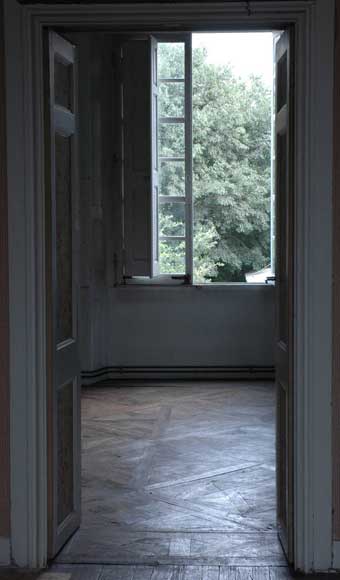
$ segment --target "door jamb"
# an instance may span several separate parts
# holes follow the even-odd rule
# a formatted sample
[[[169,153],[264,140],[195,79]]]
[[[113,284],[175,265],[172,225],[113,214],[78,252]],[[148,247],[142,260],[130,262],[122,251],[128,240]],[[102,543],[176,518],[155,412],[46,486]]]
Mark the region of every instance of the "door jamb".
[[[76,26],[80,24],[95,28],[147,26],[148,28],[205,29],[294,25],[296,32],[296,61],[300,74],[296,84],[296,167],[296,261],[295,284],[295,384],[294,413],[295,465],[295,567],[305,572],[329,569],[332,565],[331,513],[332,509],[331,473],[331,362],[332,332],[331,326],[332,174],[333,69],[334,39],[331,33],[334,22],[334,0],[252,2],[250,13],[245,2],[196,4],[194,13],[190,4],[67,5],[63,4],[20,6],[12,0],[5,0],[9,227],[10,305],[11,461],[11,496],[12,558],[17,565],[34,568],[43,567],[47,561],[46,353],[44,217],[43,118],[42,29],[47,26]]]

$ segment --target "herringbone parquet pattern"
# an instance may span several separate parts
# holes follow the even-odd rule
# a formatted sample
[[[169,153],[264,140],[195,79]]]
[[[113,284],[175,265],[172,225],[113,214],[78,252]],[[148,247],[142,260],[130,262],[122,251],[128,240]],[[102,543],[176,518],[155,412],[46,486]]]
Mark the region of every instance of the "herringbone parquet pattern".
[[[83,390],[83,521],[80,529],[65,547],[49,570],[39,573],[0,569],[0,580],[288,580],[294,577],[290,572],[283,557],[275,531],[274,385],[257,383],[211,384],[153,386],[89,388]],[[314,580],[339,579],[337,574],[313,576]]]
[[[165,385],[86,388],[83,392],[83,525],[57,558],[60,563],[175,564],[244,565],[281,565],[286,564],[275,531],[274,387],[269,383],[214,383],[178,384]]]

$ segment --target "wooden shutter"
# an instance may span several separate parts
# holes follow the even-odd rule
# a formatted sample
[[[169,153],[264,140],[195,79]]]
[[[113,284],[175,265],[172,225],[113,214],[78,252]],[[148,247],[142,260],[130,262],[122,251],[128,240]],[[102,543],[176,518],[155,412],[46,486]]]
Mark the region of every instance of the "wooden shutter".
[[[78,162],[77,155],[76,56],[75,46],[51,31],[48,38],[49,57],[46,116],[46,229],[47,251],[46,259],[47,279],[47,293],[48,405],[48,445],[49,483],[48,506],[49,556],[53,557],[80,524],[80,372],[78,352],[78,332],[77,309],[78,286],[77,279],[78,234],[75,217],[78,203]]]
[[[277,39],[275,47],[276,87],[275,110],[275,138],[276,224],[276,273],[277,319],[276,368],[277,398],[277,510],[279,535],[289,562],[293,562],[293,455],[293,325],[294,309],[293,294],[294,214],[292,129],[293,97],[290,35],[287,30]]]
[[[153,234],[157,232],[157,210],[158,170],[156,133],[157,129],[157,72],[155,59],[157,54],[157,42],[149,37],[140,39],[132,39],[125,42],[122,49],[123,91],[123,157],[124,163],[123,196],[124,230],[123,234],[124,244],[124,276],[129,277],[140,276],[151,277],[158,272],[158,244]]]

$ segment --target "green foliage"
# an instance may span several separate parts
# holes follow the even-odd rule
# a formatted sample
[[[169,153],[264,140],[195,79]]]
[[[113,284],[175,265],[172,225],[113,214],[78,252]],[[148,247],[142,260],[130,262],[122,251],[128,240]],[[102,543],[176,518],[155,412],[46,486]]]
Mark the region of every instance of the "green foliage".
[[[252,77],[246,80],[238,79],[229,66],[218,66],[208,63],[206,49],[194,48],[193,53],[193,184],[194,206],[194,278],[197,283],[211,281],[244,281],[246,272],[263,268],[270,262],[270,203],[271,181],[271,93],[260,78]],[[162,44],[158,71],[160,76],[178,77],[182,75],[183,50],[180,45]],[[161,87],[161,114],[165,116],[177,116],[183,113],[183,85],[164,83]],[[184,176],[183,166],[166,164],[161,169],[161,193],[168,195],[183,194]],[[177,155],[183,151],[184,143],[180,127],[176,126],[170,130],[165,125],[160,127],[160,148],[168,155]],[[179,267],[183,272],[183,260],[181,256],[185,246],[171,248],[168,244],[161,243],[161,267],[164,273],[169,267],[173,273]],[[174,230],[179,231],[174,212],[166,217],[175,220]],[[166,228],[171,230],[171,223]]]

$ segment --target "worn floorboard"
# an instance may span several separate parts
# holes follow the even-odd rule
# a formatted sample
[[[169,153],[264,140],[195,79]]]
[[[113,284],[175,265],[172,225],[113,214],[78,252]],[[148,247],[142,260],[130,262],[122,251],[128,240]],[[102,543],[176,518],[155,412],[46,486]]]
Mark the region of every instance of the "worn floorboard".
[[[53,565],[50,570],[38,573],[26,573],[13,570],[0,570],[0,580],[290,580],[294,578],[308,578],[316,580],[339,580],[340,576],[335,574],[328,574],[302,577],[291,574],[287,567],[243,567],[174,565],[154,566],[138,565],[134,566],[110,565],[106,566],[84,565]]]

